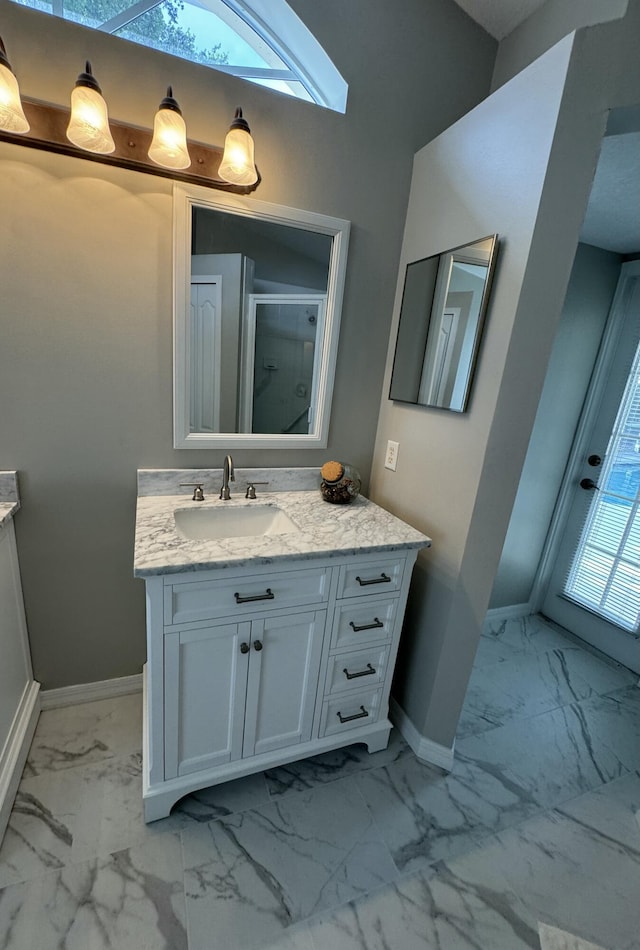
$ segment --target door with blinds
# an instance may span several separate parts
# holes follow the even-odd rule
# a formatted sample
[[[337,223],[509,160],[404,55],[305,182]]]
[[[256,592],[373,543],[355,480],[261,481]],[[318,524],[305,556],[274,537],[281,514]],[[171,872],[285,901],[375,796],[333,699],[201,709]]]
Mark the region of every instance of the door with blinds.
[[[622,266],[621,275],[592,385],[586,403],[557,516],[562,526],[554,532],[561,538],[541,612],[617,661],[640,673],[640,267],[640,260]]]

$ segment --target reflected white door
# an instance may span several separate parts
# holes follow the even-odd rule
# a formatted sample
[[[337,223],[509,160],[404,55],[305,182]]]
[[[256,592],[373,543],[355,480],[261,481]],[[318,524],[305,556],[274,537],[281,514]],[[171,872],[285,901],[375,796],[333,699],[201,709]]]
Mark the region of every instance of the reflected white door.
[[[423,393],[421,388],[420,398],[426,395],[425,403],[432,405],[447,405],[446,391],[450,383],[449,377],[451,370],[452,359],[456,341],[460,312],[460,308],[447,308],[443,311],[439,329],[432,373],[428,393]]]
[[[218,433],[220,429],[220,406],[221,324],[220,313],[221,282],[219,277],[203,276],[193,276],[191,285],[190,345],[190,432]]]
[[[559,508],[564,511],[562,536],[542,609],[543,613],[619,662],[640,673],[640,641],[638,637],[640,618],[640,261],[624,266],[591,391],[588,397],[568,477],[571,484]]]

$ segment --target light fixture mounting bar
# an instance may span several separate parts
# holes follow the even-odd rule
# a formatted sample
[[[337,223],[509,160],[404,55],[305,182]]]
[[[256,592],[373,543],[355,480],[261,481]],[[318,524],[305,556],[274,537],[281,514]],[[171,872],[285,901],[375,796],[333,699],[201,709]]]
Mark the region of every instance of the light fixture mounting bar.
[[[26,134],[13,134],[0,129],[0,140],[17,145],[35,148],[82,159],[125,168],[136,171],[205,186],[236,194],[249,194],[257,188],[262,178],[250,186],[235,185],[216,177],[223,153],[223,148],[187,140],[192,163],[188,169],[177,170],[160,167],[147,157],[152,138],[152,132],[112,120],[109,124],[116,148],[112,154],[98,154],[80,149],[70,143],[66,136],[66,131],[69,121],[70,110],[22,96],[23,107],[31,128]]]

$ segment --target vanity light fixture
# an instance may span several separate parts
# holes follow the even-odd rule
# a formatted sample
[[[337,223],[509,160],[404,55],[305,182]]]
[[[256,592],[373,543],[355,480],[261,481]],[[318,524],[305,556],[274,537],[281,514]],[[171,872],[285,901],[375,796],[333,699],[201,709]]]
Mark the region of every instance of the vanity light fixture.
[[[29,131],[30,126],[22,107],[17,80],[9,62],[4,44],[0,36],[0,129],[16,134],[24,134]]]
[[[259,180],[254,160],[254,145],[249,126],[243,116],[242,109],[238,107],[235,113],[235,117],[226,136],[223,156],[219,169],[220,177],[233,184],[246,186],[254,184]]]
[[[156,114],[153,132],[118,121],[109,120],[107,106],[88,60],[84,72],[80,74],[71,95],[71,111],[62,107],[26,97],[21,98],[16,78],[9,63],[4,45],[0,37],[0,141],[90,160],[242,195],[252,193],[262,181],[254,162],[254,146],[248,125],[239,107],[226,139],[225,149],[187,140],[184,119],[170,87]]]
[[[71,95],[71,115],[66,134],[69,141],[81,149],[98,154],[112,154],[115,150],[115,143],[110,132],[107,105],[101,93],[101,89],[92,73],[91,63],[86,61],[85,71],[79,74]]]
[[[179,105],[173,96],[172,86],[168,86],[166,97],[162,100],[155,116],[153,138],[148,154],[150,159],[160,166],[171,169],[185,169],[191,165],[191,159],[187,148],[186,127]]]

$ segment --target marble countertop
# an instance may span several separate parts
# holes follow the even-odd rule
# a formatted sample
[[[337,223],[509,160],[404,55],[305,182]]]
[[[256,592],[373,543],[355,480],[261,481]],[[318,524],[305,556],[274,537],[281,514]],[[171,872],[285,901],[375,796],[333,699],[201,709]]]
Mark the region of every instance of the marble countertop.
[[[184,495],[151,495],[138,497],[136,523],[134,576],[143,577],[159,574],[264,565],[277,561],[322,558],[346,555],[423,548],[431,545],[429,538],[364,497],[360,496],[347,505],[335,505],[325,502],[318,491],[259,492],[258,500],[250,501],[239,495],[226,502],[213,497],[201,502],[194,502]],[[224,506],[228,509],[269,504],[281,508],[301,531],[294,533],[197,541],[183,539],[176,530],[173,513],[178,508],[196,507],[203,509]]]
[[[14,502],[0,502],[0,527],[12,518],[14,514],[20,507],[18,501]]]
[[[6,523],[20,507],[17,472],[12,470],[10,471],[0,471],[0,527]]]

